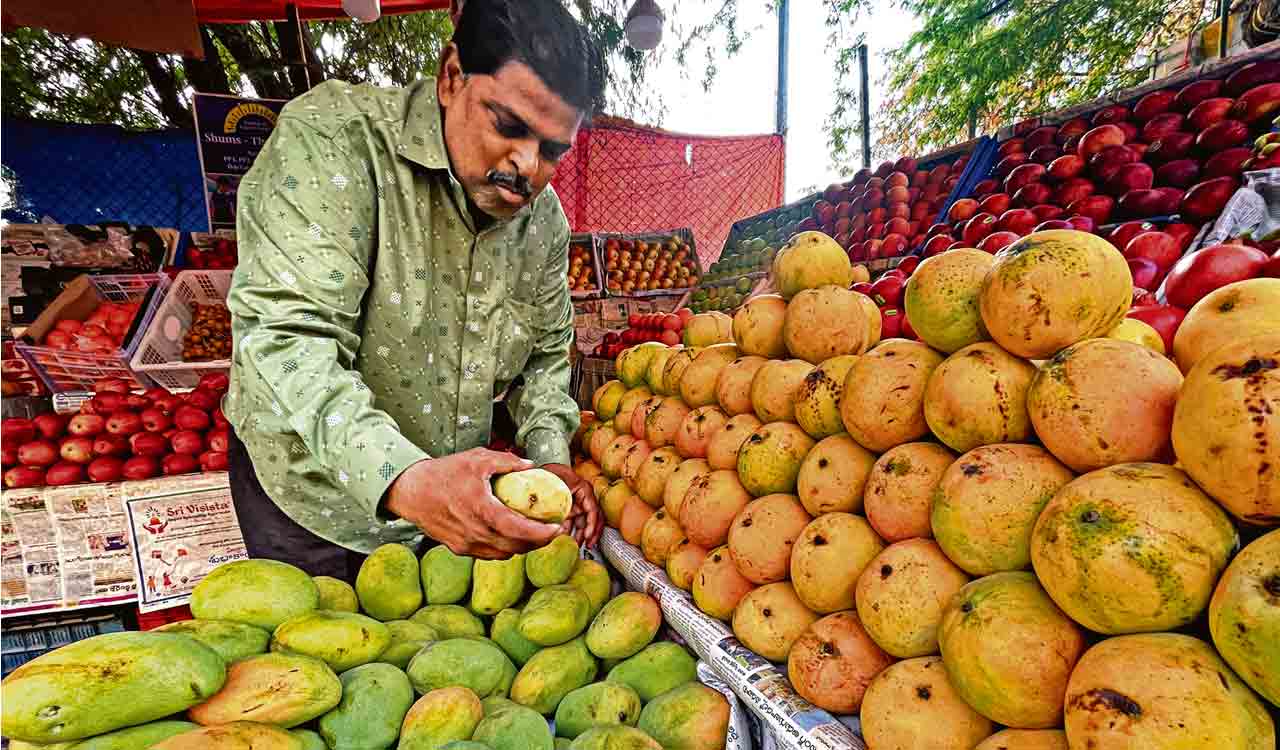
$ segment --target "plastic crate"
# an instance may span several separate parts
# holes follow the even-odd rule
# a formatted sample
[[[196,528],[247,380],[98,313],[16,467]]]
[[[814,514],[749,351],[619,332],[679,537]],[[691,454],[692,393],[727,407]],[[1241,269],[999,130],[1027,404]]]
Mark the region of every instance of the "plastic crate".
[[[230,359],[199,362],[184,362],[181,356],[183,339],[193,320],[193,304],[225,304],[232,280],[233,270],[189,270],[178,273],[165,299],[147,328],[131,362],[133,370],[149,378],[159,385],[171,389],[194,388],[203,374],[218,372],[228,373],[231,365]]]
[[[125,339],[125,346],[110,354],[95,354],[67,351],[41,345],[18,343],[14,348],[30,365],[49,390],[55,393],[71,391],[92,391],[96,380],[112,377],[133,381],[143,388],[151,386],[151,382],[130,368],[131,357],[138,348],[170,285],[170,279],[164,274],[82,276],[66,289],[46,310],[52,321],[64,317],[60,312],[66,302],[80,301],[85,297],[94,297],[100,302],[144,302]],[[37,330],[43,321],[39,319],[28,330],[29,334],[44,335]],[[70,294],[75,300],[63,299]]]

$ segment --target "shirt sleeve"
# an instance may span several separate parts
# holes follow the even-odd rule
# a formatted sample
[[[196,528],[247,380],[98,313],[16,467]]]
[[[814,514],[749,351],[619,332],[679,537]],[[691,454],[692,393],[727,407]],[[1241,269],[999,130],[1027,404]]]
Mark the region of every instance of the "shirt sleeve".
[[[237,228],[240,241],[240,258],[228,299],[240,377],[247,381],[236,384],[241,397],[285,421],[331,479],[376,518],[385,489],[410,465],[429,456],[402,434],[392,417],[375,407],[373,395],[353,366],[361,341],[358,327],[376,235],[376,197],[369,170],[344,150],[343,138],[329,138],[304,122],[285,116],[240,187]]]
[[[568,284],[568,224],[562,219],[552,237],[547,260],[544,264],[536,306],[542,311],[541,323],[535,333],[534,345],[523,372],[524,386],[513,409],[514,420],[518,426],[516,442],[537,465],[570,463],[570,439],[578,427],[580,419],[577,403],[569,392],[571,370],[569,351],[573,341],[573,310]]]

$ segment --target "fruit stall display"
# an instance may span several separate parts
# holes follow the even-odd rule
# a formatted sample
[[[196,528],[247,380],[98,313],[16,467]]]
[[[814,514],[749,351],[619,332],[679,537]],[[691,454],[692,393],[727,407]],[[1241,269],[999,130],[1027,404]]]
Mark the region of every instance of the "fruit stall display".
[[[1280,683],[1280,279],[1255,276],[1206,289],[1178,327],[1168,357],[1156,332],[1129,319],[1135,290],[1126,257],[1106,239],[1076,229],[1033,232],[994,254],[975,249],[953,249],[910,268],[901,301],[918,341],[887,336],[879,304],[851,288],[853,269],[844,247],[820,232],[801,232],[776,255],[771,272],[779,294],[754,296],[732,317],[713,311],[690,318],[682,347],[643,342],[618,354],[618,379],[597,390],[574,470],[593,484],[608,523],[709,617],[726,621],[742,645],[784,669],[799,696],[833,714],[859,714],[862,737],[870,748],[1273,748]]]
[[[569,243],[569,258],[568,281],[571,294],[574,298],[583,298],[598,295],[602,288],[601,281],[600,262],[597,253],[594,235],[588,234],[572,234]]]
[[[3,463],[3,485],[8,489],[148,479],[156,476],[227,470],[228,461],[229,425],[219,406],[229,383],[225,372],[203,375],[197,387],[179,396],[162,387],[132,392],[130,383],[120,379],[105,379],[95,383],[95,396],[82,402],[76,415],[44,413],[31,419],[15,418],[0,420],[0,457]]]
[[[698,284],[701,273],[692,232],[686,229],[636,234],[595,234],[605,272],[607,292],[615,296],[646,296],[684,291]]]
[[[657,602],[645,593],[627,592],[612,597],[610,576],[602,564],[582,557],[570,536],[560,536],[544,547],[503,561],[471,559],[436,545],[419,559],[409,547],[393,543],[376,549],[362,565],[353,586],[332,577],[313,577],[286,563],[263,559],[232,561],[216,568],[193,589],[190,608],[195,618],[144,631],[98,635],[49,652],[17,668],[3,680],[2,734],[22,747],[147,748],[181,750],[248,748],[307,750],[359,748],[532,750],[624,748],[724,748],[732,706],[723,694],[697,681],[695,660],[681,645],[657,638],[663,619]],[[547,472],[535,470],[499,477],[494,490],[504,500],[530,513],[531,494],[568,512],[568,487]]]

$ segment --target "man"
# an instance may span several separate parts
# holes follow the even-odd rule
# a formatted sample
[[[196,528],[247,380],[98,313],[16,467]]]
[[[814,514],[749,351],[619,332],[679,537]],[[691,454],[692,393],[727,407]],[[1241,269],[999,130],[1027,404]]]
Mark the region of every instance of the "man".
[[[601,528],[591,487],[571,472],[568,445],[578,425],[578,409],[568,390],[573,314],[567,286],[568,223],[549,181],[602,87],[599,64],[584,31],[556,0],[468,0],[457,19],[453,41],[443,50],[438,77],[401,90],[328,82],[287,105],[270,140],[241,182],[237,229],[240,257],[229,299],[235,344],[232,382],[224,408],[239,439],[231,444],[231,488],[250,555],[284,559],[312,573],[351,578],[363,554],[386,542],[416,543],[425,535],[461,554],[500,559],[544,544],[562,530],[592,544]],[[505,508],[491,493],[490,476],[540,465],[561,477],[575,494],[573,515],[561,528],[531,521]],[[518,441],[532,461],[487,450],[495,397],[507,390]]]

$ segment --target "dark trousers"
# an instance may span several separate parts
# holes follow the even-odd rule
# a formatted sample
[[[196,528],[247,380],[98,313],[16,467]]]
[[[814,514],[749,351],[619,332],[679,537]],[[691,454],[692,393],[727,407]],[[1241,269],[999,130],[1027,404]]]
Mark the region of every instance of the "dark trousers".
[[[353,583],[365,556],[319,537],[294,521],[274,503],[262,488],[244,444],[232,431],[229,448],[229,482],[234,505],[249,557],[273,559],[291,564],[314,576],[321,575],[331,576]]]

